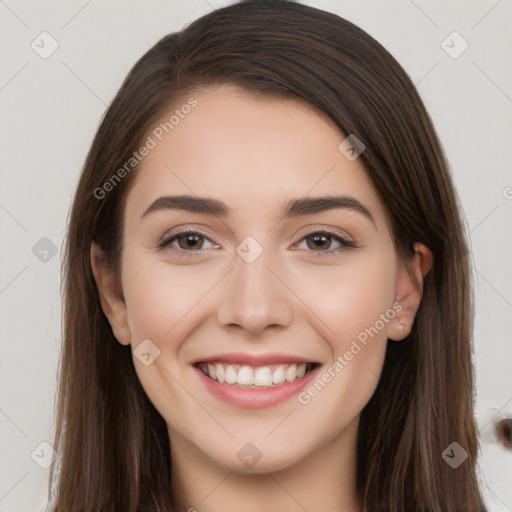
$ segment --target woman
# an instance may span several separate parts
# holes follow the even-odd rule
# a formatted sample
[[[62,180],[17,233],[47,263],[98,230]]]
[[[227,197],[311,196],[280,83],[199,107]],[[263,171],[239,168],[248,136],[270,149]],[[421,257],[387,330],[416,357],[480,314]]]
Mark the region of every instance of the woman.
[[[423,103],[405,72],[383,47],[358,27],[332,14],[288,1],[250,0],[211,12],[180,32],[163,38],[135,64],[108,110],[92,144],[77,189],[69,223],[65,269],[65,330],[61,366],[56,441],[61,460],[53,511],[293,510],[436,512],[485,510],[475,475],[477,440],[473,414],[472,313],[467,247],[447,162]]]

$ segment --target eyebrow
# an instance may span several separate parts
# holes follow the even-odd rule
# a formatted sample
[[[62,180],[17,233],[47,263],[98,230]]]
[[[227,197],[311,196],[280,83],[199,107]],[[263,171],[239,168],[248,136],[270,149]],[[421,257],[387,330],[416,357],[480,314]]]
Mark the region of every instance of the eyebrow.
[[[280,218],[289,218],[318,213],[339,208],[354,211],[363,215],[376,226],[374,218],[368,209],[363,204],[353,197],[344,195],[331,195],[319,197],[291,199],[284,203],[281,209]],[[223,217],[227,217],[232,214],[232,210],[226,203],[212,198],[187,195],[181,195],[177,196],[163,196],[154,201],[146,210],[143,214],[142,219],[151,213],[164,210],[180,210],[198,213],[204,213]]]

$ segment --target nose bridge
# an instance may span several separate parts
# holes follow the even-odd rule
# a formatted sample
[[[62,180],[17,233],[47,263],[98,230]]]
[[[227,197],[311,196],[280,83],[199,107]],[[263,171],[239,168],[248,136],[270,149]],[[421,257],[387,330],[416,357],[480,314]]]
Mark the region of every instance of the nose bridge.
[[[276,264],[273,251],[265,249],[251,237],[247,237],[237,248],[233,261],[234,267],[225,284],[223,296],[218,309],[218,320],[222,325],[236,324],[253,333],[258,334],[268,326],[273,325],[287,326],[292,321],[293,313],[293,306],[291,293],[275,274],[278,267]]]

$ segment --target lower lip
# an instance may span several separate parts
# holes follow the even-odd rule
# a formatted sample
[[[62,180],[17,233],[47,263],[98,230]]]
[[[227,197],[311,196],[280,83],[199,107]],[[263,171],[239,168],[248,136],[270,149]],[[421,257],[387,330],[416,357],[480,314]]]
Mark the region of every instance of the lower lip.
[[[194,367],[200,378],[209,392],[214,396],[230,404],[240,408],[249,409],[261,409],[273,406],[283,402],[294,396],[297,396],[315,377],[321,367],[319,366],[309,372],[303,377],[293,382],[288,382],[271,387],[253,388],[247,388],[242,386],[226,384],[221,383],[205,375],[203,371],[198,367]]]

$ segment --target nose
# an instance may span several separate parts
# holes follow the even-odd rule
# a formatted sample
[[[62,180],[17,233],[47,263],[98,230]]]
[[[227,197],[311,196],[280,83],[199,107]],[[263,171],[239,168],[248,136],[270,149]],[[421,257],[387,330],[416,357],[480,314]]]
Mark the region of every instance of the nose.
[[[233,270],[228,274],[218,308],[218,322],[224,326],[237,325],[254,335],[261,334],[267,327],[274,326],[286,327],[291,324],[293,317],[293,292],[287,287],[285,279],[270,265],[266,256],[267,250],[263,252],[256,260],[249,263],[235,254]]]

